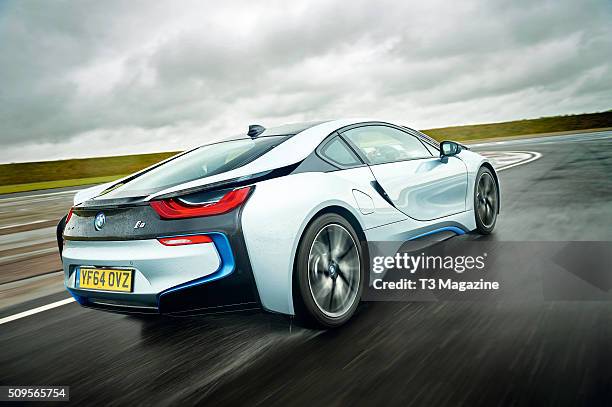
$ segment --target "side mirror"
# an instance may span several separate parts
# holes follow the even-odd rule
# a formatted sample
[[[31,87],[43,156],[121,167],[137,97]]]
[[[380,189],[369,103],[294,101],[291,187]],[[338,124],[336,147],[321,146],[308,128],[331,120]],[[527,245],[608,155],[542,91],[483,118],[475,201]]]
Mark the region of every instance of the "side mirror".
[[[446,161],[447,157],[451,157],[457,155],[462,150],[461,146],[457,143],[452,141],[443,141],[440,145],[440,156],[441,160]]]

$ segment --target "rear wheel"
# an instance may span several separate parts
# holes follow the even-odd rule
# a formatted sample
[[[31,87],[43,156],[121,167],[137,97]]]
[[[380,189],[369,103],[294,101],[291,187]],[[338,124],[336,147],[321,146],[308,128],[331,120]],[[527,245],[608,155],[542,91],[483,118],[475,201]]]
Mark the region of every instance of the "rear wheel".
[[[294,277],[294,303],[297,316],[304,322],[328,328],[342,325],[352,316],[360,301],[365,272],[364,256],[357,234],[351,224],[344,218],[336,214],[324,214],[313,221],[304,233],[298,249]]]
[[[499,209],[499,201],[498,186],[495,178],[491,170],[486,167],[481,167],[477,175],[474,193],[474,207],[477,230],[480,234],[490,234],[493,230],[495,226]]]

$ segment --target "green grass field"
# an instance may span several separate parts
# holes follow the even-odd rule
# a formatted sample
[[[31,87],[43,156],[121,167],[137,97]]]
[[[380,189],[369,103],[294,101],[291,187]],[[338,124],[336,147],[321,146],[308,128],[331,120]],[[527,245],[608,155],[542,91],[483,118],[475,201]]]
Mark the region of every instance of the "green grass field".
[[[9,185],[4,185],[0,186],[0,194],[31,191],[36,190],[49,189],[85,185],[100,184],[112,181],[123,177],[130,174],[125,174],[123,175],[115,175],[98,177],[84,178],[71,179],[51,181],[47,181]]]
[[[481,139],[510,137],[525,135],[571,131],[579,131],[593,129],[612,127],[612,110],[607,112],[549,117],[534,119],[495,123],[448,127],[442,128],[423,130],[423,132],[440,141],[445,140],[469,141]]]
[[[40,162],[5,164],[0,165],[0,194],[54,188],[102,183],[111,181],[140,170],[165,159],[178,152],[160,153],[123,156],[63,160]]]
[[[0,165],[0,194],[73,186],[103,183],[117,179],[172,156],[177,152],[160,153],[109,157],[102,157],[41,162],[6,164]],[[612,110],[608,112],[549,117],[535,119],[496,123],[449,127],[424,130],[424,132],[438,140],[448,139],[460,141],[471,141],[481,139],[519,136],[524,135],[583,130],[612,127]]]

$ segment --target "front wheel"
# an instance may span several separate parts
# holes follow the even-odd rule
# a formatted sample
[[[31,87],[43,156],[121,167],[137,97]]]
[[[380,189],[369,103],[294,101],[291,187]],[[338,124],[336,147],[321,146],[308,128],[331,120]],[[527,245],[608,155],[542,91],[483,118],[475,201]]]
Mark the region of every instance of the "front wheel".
[[[358,236],[351,224],[344,218],[339,215],[329,213],[316,218],[306,230],[298,248],[294,278],[294,302],[296,314],[303,322],[329,328],[341,326],[353,315],[359,303],[365,278],[365,268],[363,252]]]
[[[474,207],[477,230],[480,234],[490,234],[493,230],[495,226],[499,209],[499,200],[498,185],[492,171],[486,167],[481,167],[477,175],[474,193]]]

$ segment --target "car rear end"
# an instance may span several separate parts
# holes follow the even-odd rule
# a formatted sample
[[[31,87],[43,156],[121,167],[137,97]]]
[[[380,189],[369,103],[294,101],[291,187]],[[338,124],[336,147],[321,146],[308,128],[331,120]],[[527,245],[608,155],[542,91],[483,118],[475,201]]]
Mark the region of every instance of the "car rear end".
[[[81,305],[117,311],[148,313],[173,313],[186,311],[234,308],[254,308],[258,306],[257,292],[241,232],[240,223],[242,203],[221,214],[192,217],[188,214],[183,217],[169,218],[159,214],[149,202],[101,206],[92,202],[74,208],[66,223],[62,256],[66,287]]]
[[[211,312],[258,308],[259,300],[241,228],[242,209],[255,189],[256,179],[229,180],[174,193],[167,196],[155,196],[159,191],[223,173],[252,161],[283,141],[282,137],[271,138],[260,140],[246,140],[216,144],[209,149],[192,152],[121,183],[111,186],[97,195],[73,207],[67,218],[63,232],[61,250],[66,287],[78,302],[84,306],[120,312],[155,313]]]

